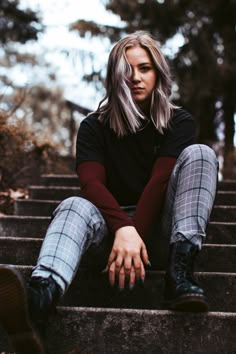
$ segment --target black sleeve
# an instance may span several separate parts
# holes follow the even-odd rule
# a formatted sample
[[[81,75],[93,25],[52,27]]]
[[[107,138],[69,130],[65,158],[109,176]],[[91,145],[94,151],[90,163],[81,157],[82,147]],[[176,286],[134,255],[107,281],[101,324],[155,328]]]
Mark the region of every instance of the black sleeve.
[[[164,156],[171,156],[177,158],[180,154],[186,147],[195,143],[195,127],[194,120],[190,113],[181,109],[176,109],[170,121],[169,126],[163,137],[159,152],[158,153],[159,157]]]
[[[85,161],[96,161],[104,164],[104,143],[102,127],[96,116],[97,115],[90,115],[81,122],[78,132],[77,136],[76,149],[76,168],[80,162]]]

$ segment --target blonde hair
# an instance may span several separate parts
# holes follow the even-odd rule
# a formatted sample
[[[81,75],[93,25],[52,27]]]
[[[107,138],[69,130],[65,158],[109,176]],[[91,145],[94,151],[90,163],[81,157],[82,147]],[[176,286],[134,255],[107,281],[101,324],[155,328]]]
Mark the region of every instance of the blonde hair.
[[[123,136],[130,132],[134,133],[140,128],[142,121],[146,118],[133,99],[128,85],[131,74],[131,68],[126,57],[126,52],[128,48],[139,46],[145,49],[150,56],[157,74],[157,81],[151,97],[150,114],[151,119],[157,130],[163,134],[163,129],[167,127],[173,109],[178,107],[171,103],[169,98],[171,91],[171,77],[169,67],[156,41],[148,32],[142,31],[138,31],[118,41],[109,55],[105,85],[106,89],[106,94],[99,104],[97,111],[99,120],[103,123],[108,123],[111,129],[119,136]]]

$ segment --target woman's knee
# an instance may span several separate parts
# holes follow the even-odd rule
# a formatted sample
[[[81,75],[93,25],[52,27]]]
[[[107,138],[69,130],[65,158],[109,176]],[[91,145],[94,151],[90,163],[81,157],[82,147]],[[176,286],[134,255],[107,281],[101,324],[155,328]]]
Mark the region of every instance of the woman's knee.
[[[180,158],[185,160],[186,159],[191,161],[198,160],[199,160],[212,163],[214,165],[217,167],[218,165],[218,163],[216,155],[213,149],[206,145],[202,144],[193,144],[195,145],[191,145],[184,149],[180,156]]]
[[[77,196],[73,196],[63,200],[58,206],[54,212],[54,215],[60,212],[67,210],[69,211],[70,210],[75,211],[79,213],[81,213],[81,211],[85,210],[89,213],[91,210],[95,208],[93,204],[87,200],[83,198]]]

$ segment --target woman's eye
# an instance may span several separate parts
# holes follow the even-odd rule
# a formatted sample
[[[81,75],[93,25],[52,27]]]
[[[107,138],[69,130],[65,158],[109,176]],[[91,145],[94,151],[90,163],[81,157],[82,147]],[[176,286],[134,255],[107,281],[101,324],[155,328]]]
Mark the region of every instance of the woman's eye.
[[[142,67],[139,69],[143,72],[146,72],[150,70],[150,67],[146,66]]]

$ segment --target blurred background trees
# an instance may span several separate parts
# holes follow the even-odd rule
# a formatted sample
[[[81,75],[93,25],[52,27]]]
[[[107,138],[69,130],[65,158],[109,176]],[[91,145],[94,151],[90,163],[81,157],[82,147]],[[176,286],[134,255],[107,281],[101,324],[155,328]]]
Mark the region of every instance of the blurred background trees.
[[[236,87],[236,36],[235,32],[236,18],[236,0],[217,0],[209,2],[198,0],[99,0],[110,14],[116,14],[120,19],[120,25],[105,24],[100,17],[97,22],[80,18],[69,25],[67,29],[92,45],[94,38],[98,38],[108,53],[114,42],[128,33],[142,29],[151,32],[159,41],[171,64],[174,80],[173,99],[192,113],[196,119],[198,141],[212,146],[220,157],[224,157],[223,178],[236,178],[235,131],[236,102],[235,97]],[[60,153],[68,154],[74,153],[73,146],[74,135],[77,129],[74,112],[79,112],[83,115],[94,107],[81,107],[80,96],[82,92],[78,89],[78,97],[72,102],[65,98],[63,87],[58,84],[56,68],[46,61],[43,54],[24,52],[24,44],[36,42],[45,29],[40,13],[21,9],[19,0],[1,0],[0,7],[0,82],[0,121],[9,124],[24,122],[28,125],[42,146],[53,144]],[[64,48],[65,57],[74,62],[74,68],[80,68],[83,74],[77,79],[79,84],[83,79],[86,84],[92,86],[102,96],[105,73],[105,58],[102,62],[100,53],[95,54],[89,49],[82,48],[73,53]],[[32,85],[19,85],[14,78],[16,67],[21,72],[31,73],[36,82]],[[84,4],[78,0],[78,14],[80,14],[79,7]],[[93,105],[95,97],[89,90]],[[170,48],[177,44],[176,51]]]
[[[33,132],[38,139],[57,144],[61,143],[61,151],[68,154],[69,142],[70,110],[68,109],[63,96],[63,89],[59,87],[56,81],[55,69],[50,64],[45,61],[42,54],[38,55],[24,52],[24,44],[27,42],[37,41],[39,35],[44,29],[39,15],[28,9],[24,11],[19,8],[20,1],[16,0],[11,1],[7,0],[2,0],[0,6],[0,42],[2,46],[0,53],[0,63],[1,67],[0,78],[1,93],[0,100],[0,108],[2,112],[2,116],[8,117],[8,123],[15,123],[22,121],[31,127]],[[25,72],[30,73],[34,80],[34,84],[25,82],[25,85],[19,84],[16,77],[20,75],[24,75]],[[34,79],[35,71],[38,75]],[[41,72],[45,73],[40,77]]]
[[[183,38],[183,44],[175,54],[169,57],[173,69],[176,86],[172,96],[176,102],[192,112],[196,120],[198,137],[198,141],[213,146],[216,150],[221,149],[224,156],[224,177],[231,177],[233,172],[235,173],[235,149],[234,145],[235,127],[236,101],[236,33],[235,29],[236,21],[236,0],[219,0],[208,2],[201,0],[111,0],[106,2],[106,8],[119,16],[126,24],[121,28],[105,26],[91,22],[79,20],[71,26],[71,30],[77,30],[83,37],[87,31],[92,35],[103,36],[108,36],[112,43],[125,34],[141,29],[151,32],[163,46],[172,38],[180,34]]]
[[[38,34],[42,29],[39,18],[35,12],[28,10],[23,12],[19,7],[19,0],[1,0],[0,13],[0,40],[2,44],[9,44],[9,42],[17,42],[24,43],[31,39],[35,40],[38,38]]]
[[[24,11],[19,8],[19,0],[1,0],[0,5],[0,129],[0,211],[10,213],[14,194],[12,188],[23,187],[30,181],[35,184],[39,179],[40,173],[53,171],[59,172],[67,169],[57,154],[56,148],[63,142],[68,152],[67,139],[69,135],[70,111],[65,102],[61,88],[50,84],[56,80],[53,74],[48,74],[43,84],[29,85],[18,85],[16,77],[27,71],[32,72],[35,66],[40,73],[40,68],[49,66],[43,59],[33,54],[24,53],[24,44],[33,41],[37,41],[39,33],[44,30],[40,18],[35,12],[28,10]],[[17,196],[24,196],[26,192],[22,190]]]

